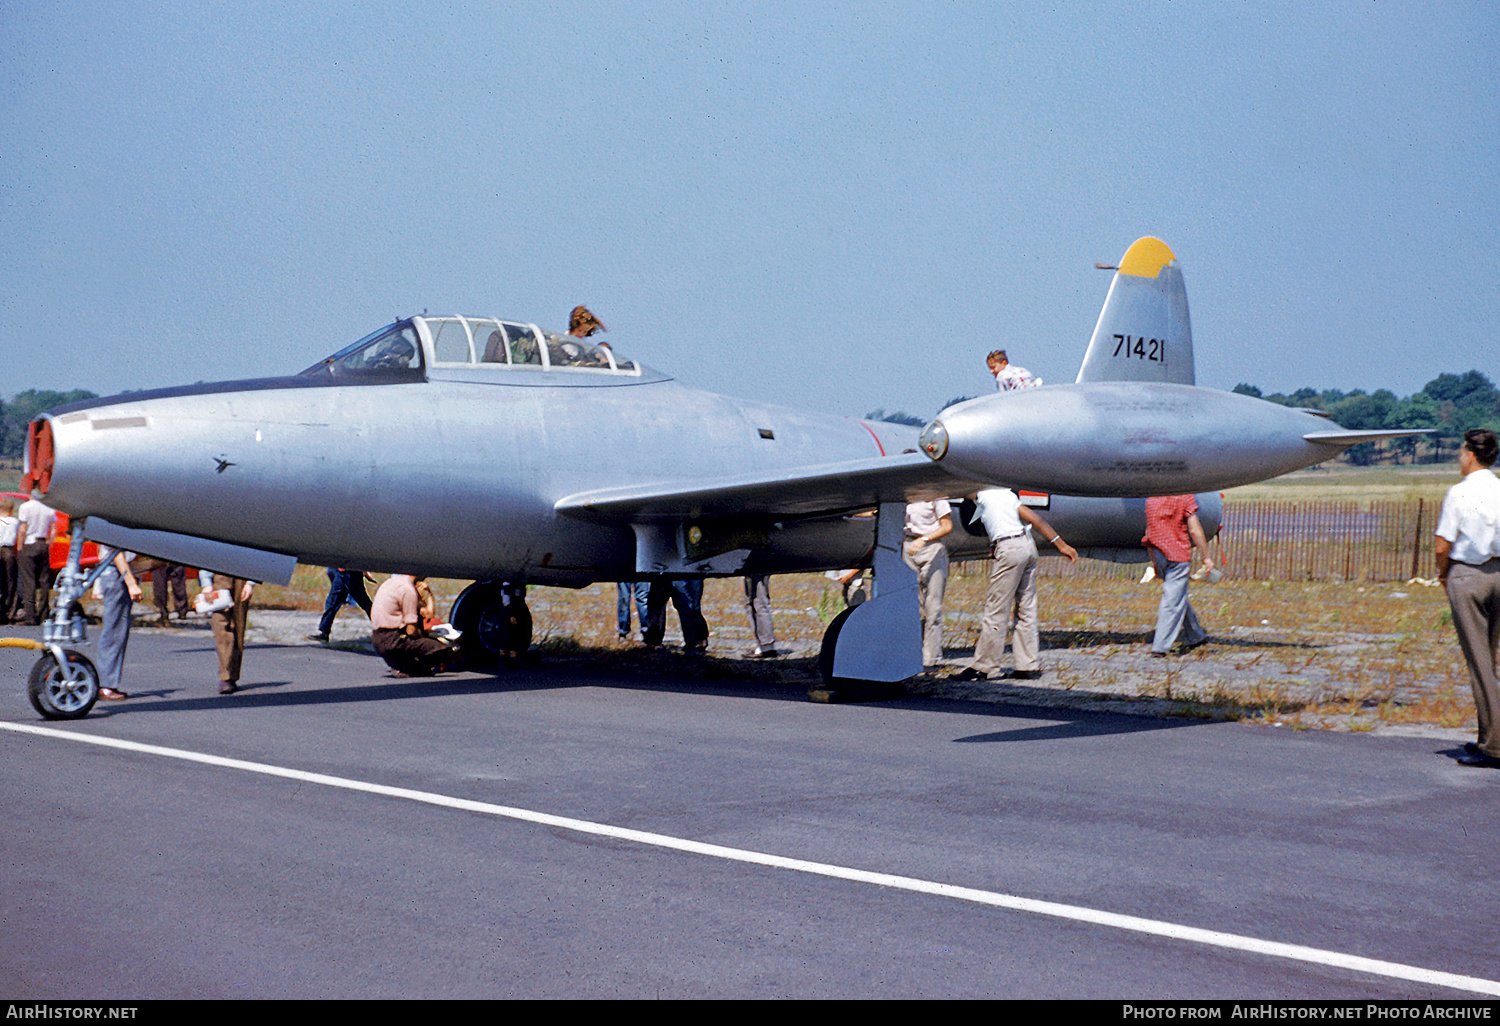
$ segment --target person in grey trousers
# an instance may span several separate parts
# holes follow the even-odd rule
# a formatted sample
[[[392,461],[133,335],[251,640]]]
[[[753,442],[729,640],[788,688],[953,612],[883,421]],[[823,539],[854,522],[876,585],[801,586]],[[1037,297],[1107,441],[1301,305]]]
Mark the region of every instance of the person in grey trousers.
[[[1463,480],[1449,490],[1444,500],[1435,531],[1434,550],[1439,580],[1445,588],[1457,637],[1469,668],[1477,715],[1478,741],[1466,744],[1460,765],[1500,768],[1500,686],[1497,682],[1496,652],[1500,645],[1500,481],[1492,470],[1500,443],[1495,432],[1483,429],[1468,430],[1458,458]]]

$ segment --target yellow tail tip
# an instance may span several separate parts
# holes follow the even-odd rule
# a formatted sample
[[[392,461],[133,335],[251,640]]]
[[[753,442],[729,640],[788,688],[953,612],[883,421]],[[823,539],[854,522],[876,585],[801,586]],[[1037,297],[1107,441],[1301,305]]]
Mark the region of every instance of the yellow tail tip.
[[[1165,243],[1153,237],[1143,237],[1130,246],[1118,267],[1119,273],[1148,278],[1156,278],[1165,265],[1175,260],[1175,256]]]

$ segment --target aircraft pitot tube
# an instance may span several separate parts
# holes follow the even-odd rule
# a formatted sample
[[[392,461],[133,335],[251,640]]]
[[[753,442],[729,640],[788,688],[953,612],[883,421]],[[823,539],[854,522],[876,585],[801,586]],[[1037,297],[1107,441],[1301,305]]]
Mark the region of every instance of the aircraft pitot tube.
[[[922,431],[919,446],[926,455],[957,476],[1079,496],[1142,496],[1214,491],[1257,481],[1323,462],[1352,444],[1409,433],[1344,431],[1322,416],[1247,396],[1185,385],[1131,382],[1094,382],[1027,389],[973,399],[946,409]]]

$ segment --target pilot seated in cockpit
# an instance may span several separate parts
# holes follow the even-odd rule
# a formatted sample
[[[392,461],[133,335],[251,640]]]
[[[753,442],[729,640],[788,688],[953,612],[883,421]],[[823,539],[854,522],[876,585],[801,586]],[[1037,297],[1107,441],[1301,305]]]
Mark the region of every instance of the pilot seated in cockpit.
[[[369,365],[373,368],[386,369],[408,369],[415,354],[415,349],[409,341],[398,337],[386,341],[373,356]]]
[[[586,306],[580,305],[571,310],[568,334],[577,338],[586,338],[598,332],[609,330]]]

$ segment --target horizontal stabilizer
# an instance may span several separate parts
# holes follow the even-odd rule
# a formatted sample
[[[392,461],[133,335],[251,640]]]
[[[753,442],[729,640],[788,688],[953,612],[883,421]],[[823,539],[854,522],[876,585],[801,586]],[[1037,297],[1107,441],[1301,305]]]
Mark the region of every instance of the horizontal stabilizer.
[[[1158,239],[1146,237],[1134,242],[1119,264],[1075,383],[1115,381],[1196,384],[1190,322],[1183,276],[1170,249]]]
[[[1309,432],[1303,435],[1304,440],[1319,444],[1346,448],[1355,444],[1428,434],[1434,433],[1429,429],[1368,431],[1337,429],[1339,430],[1324,430]]]
[[[296,557],[197,537],[158,530],[126,528],[97,516],[91,516],[85,521],[84,538],[109,546],[187,566],[255,581],[285,585],[289,583],[296,565]]]

